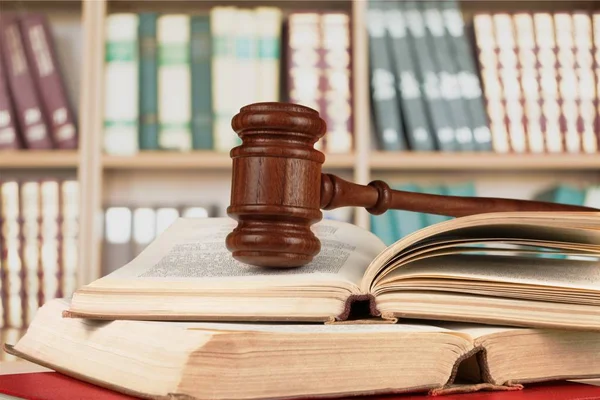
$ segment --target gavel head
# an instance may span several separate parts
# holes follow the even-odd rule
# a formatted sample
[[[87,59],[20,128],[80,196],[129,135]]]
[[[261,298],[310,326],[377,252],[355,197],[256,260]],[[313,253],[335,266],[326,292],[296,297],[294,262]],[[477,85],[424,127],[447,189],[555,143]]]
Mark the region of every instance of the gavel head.
[[[283,103],[257,103],[242,108],[232,121],[232,127],[242,140],[242,144],[230,151],[233,162],[231,196],[230,205],[227,209],[227,214],[238,222],[237,227],[226,237],[226,244],[235,259],[248,264],[265,267],[299,267],[309,262],[320,250],[320,242],[311,229],[312,224],[321,220],[320,202],[321,170],[325,156],[314,148],[316,141],[323,136],[326,130],[326,124],[313,109],[298,105]]]

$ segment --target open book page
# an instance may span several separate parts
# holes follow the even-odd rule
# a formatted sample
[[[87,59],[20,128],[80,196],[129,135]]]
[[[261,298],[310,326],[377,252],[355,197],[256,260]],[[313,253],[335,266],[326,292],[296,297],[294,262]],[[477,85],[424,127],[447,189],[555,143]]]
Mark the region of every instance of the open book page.
[[[387,267],[395,260],[403,257],[407,251],[415,251],[419,248],[427,246],[432,247],[446,244],[450,242],[473,241],[485,239],[499,240],[521,239],[537,245],[554,242],[555,246],[565,248],[569,245],[575,245],[574,249],[585,249],[595,252],[600,252],[600,213],[593,212],[567,213],[558,213],[536,212],[527,213],[515,212],[481,214],[449,220],[417,231],[407,236],[393,244],[377,256],[369,266],[361,284],[361,290],[367,291],[380,271]]]
[[[515,297],[541,300],[593,304],[600,305],[600,261],[590,261],[566,259],[552,259],[537,257],[452,254],[418,260],[393,271],[377,285],[379,290],[389,289],[393,287],[399,290],[440,290],[492,295],[503,297]],[[549,292],[549,288],[558,288]]]
[[[375,235],[353,225],[336,221],[324,220],[313,226],[313,230],[321,242],[321,251],[312,262],[300,268],[260,268],[235,261],[225,245],[225,238],[237,224],[229,218],[209,218],[188,219],[180,218],[135,259],[125,266],[89,285],[88,288],[133,288],[137,290],[162,288],[175,289],[188,289],[218,292],[222,290],[228,291],[238,288],[289,287],[298,288],[310,292],[325,287],[338,286],[358,294],[358,285],[369,262],[386,247]]]

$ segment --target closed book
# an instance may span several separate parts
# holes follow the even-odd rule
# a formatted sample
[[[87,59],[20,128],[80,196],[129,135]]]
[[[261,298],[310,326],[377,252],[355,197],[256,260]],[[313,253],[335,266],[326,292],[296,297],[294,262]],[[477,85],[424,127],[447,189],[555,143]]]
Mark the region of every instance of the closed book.
[[[458,67],[452,54],[447,37],[449,35],[446,29],[440,7],[438,2],[427,1],[419,3],[419,7],[424,19],[428,44],[440,83],[441,94],[446,103],[451,115],[458,150],[468,152],[475,151],[475,143],[468,115],[469,111],[466,102],[463,98],[458,73]]]
[[[61,69],[49,23],[45,15],[41,14],[25,14],[20,19],[24,47],[32,73],[45,113],[50,131],[55,147],[62,149],[76,149],[78,145],[78,135],[76,118],[70,101],[68,97],[65,84],[63,80]]]
[[[15,110],[12,101],[6,74],[6,69],[3,64],[7,61],[0,58],[0,150],[5,149],[18,149],[23,146],[20,140],[18,133],[17,123]],[[0,53],[2,50],[0,46]]]
[[[401,3],[408,22],[409,41],[412,55],[417,63],[423,90],[425,97],[431,124],[436,134],[437,146],[440,151],[451,152],[459,150],[455,125],[447,99],[448,95],[442,88],[441,70],[434,56],[429,44],[430,40],[426,27],[425,16],[419,8],[418,3],[413,1]]]
[[[24,297],[23,308],[25,320],[25,325],[29,325],[38,309],[40,304],[42,265],[41,266],[43,249],[41,240],[42,236],[42,208],[41,199],[40,182],[36,181],[29,181],[20,183],[20,203],[22,227],[21,232],[21,260],[23,273]]]
[[[77,272],[79,260],[79,246],[78,241],[79,235],[80,187],[78,180],[65,180],[60,183],[60,214],[61,218],[60,233],[62,240],[60,260],[60,297],[65,298],[70,298],[77,287],[77,280],[78,276]]]
[[[392,61],[394,68],[399,99],[401,104],[402,116],[406,129],[406,136],[410,149],[414,151],[432,151],[436,149],[434,135],[430,126],[425,102],[418,76],[415,63],[410,52],[408,37],[406,16],[400,6],[399,0],[387,3],[384,16],[389,39],[388,45],[393,56]]]
[[[131,155],[139,152],[139,82],[138,78],[139,70],[138,27],[139,20],[137,14],[125,13],[110,14],[106,17],[105,38],[105,57],[104,80],[105,89],[104,104],[104,151],[109,154],[122,155]]]
[[[476,151],[492,151],[492,139],[485,107],[482,90],[474,58],[475,54],[465,32],[464,21],[457,0],[438,2],[441,8],[445,28],[448,34],[446,38],[453,58],[457,65],[458,76],[460,89],[463,100],[466,104],[468,110],[467,114],[475,143]]]
[[[0,346],[4,346],[4,344],[16,343],[20,340],[25,333],[25,328],[14,328],[6,327],[0,330]],[[0,350],[0,362],[8,362],[21,361],[21,359],[5,351]],[[4,388],[1,384],[0,388]],[[0,393],[2,393],[2,389],[0,389]],[[0,371],[4,371],[1,368]],[[0,378],[2,375],[0,372]]]
[[[157,13],[146,12],[139,14],[139,88],[140,92],[139,105],[139,146],[140,150],[159,150],[158,101],[158,60],[157,37]]]
[[[367,27],[369,39],[369,66],[371,102],[378,142],[380,150],[393,151],[400,151],[408,149],[406,141],[400,105],[398,101],[397,85],[392,63],[391,55],[387,45],[387,39],[384,2],[379,0],[370,0],[368,4],[367,19]]]
[[[153,208],[147,207],[138,207],[133,210],[132,219],[132,250],[133,256],[139,255],[147,246],[150,243],[156,238],[156,212]]]
[[[321,84],[323,63],[322,58],[322,38],[320,13],[315,12],[295,12],[288,15],[286,34],[286,58],[285,63],[288,71],[287,78],[287,101],[309,107],[320,113],[324,112],[324,98],[323,89]],[[315,145],[315,149],[324,150],[327,138],[325,134]]]
[[[190,41],[191,49],[191,73],[192,77],[191,84],[192,130],[192,147],[196,150],[211,150],[214,148],[213,125],[212,92],[212,54],[210,16],[191,16],[191,37]]]
[[[41,204],[41,259],[40,282],[40,304],[44,304],[60,295],[60,269],[62,258],[61,249],[62,245],[61,228],[61,192],[58,180],[46,180],[41,182],[40,186]]]
[[[237,12],[235,7],[216,6],[211,8],[210,15],[211,26],[212,58],[211,66],[212,76],[212,99],[214,119],[213,128],[214,149],[219,152],[227,152],[242,142],[231,128],[231,120],[238,111],[235,107],[239,104],[237,100],[237,83],[236,40],[237,28],[236,24]]]
[[[191,82],[190,59],[190,16],[181,14],[165,14],[158,18],[157,34],[159,50],[158,81],[158,98],[159,144],[161,149],[180,151],[188,151],[192,149],[191,112]]]
[[[38,93],[35,83],[32,69],[29,65],[25,51],[22,35],[16,15],[4,12],[0,18],[0,48],[8,82],[9,90],[13,100],[20,134],[24,145],[29,149],[49,149],[53,147],[49,129],[43,107],[42,101]]]
[[[351,48],[350,17],[347,13],[335,12],[328,12],[321,15],[323,67],[323,84],[324,108],[321,116],[326,122],[327,126],[326,153],[350,153],[353,148],[352,119],[353,121],[352,104],[351,63]]]
[[[24,279],[25,275],[22,264],[21,238],[22,222],[21,224],[19,182],[12,180],[0,182],[0,247],[2,251],[0,255],[0,262],[2,277],[4,320],[4,326],[15,328],[21,328],[25,327],[24,306]]]
[[[129,262],[134,256],[131,249],[132,229],[133,218],[131,209],[127,207],[106,207],[104,215],[104,235],[102,247],[102,267],[101,272],[102,276],[106,275],[117,269],[120,264]]]
[[[276,7],[265,6],[255,8],[257,21],[258,35],[258,88],[257,101],[261,102],[266,101],[268,102],[280,100],[280,87],[281,75],[280,70],[282,38],[282,10]]]

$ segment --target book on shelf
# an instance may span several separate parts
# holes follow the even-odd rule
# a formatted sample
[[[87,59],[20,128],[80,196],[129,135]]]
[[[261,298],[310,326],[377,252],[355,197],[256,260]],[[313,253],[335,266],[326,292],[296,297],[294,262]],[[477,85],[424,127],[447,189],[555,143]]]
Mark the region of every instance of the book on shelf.
[[[310,264],[298,269],[260,269],[235,261],[225,246],[225,237],[236,225],[230,218],[179,219],[132,261],[112,273],[75,291],[68,316],[110,319],[166,319],[300,321],[331,322],[348,320],[360,308],[366,308],[368,316],[385,321],[407,318],[433,319],[519,326],[600,330],[600,320],[597,316],[598,278],[597,213],[494,213],[458,218],[433,225],[417,231],[386,247],[380,239],[366,230],[344,222],[324,220],[313,227],[322,244],[321,251]],[[557,254],[586,256],[590,261],[547,259],[542,256]]]
[[[78,182],[73,180],[40,179],[23,181],[9,180],[0,183],[0,273],[2,277],[0,285],[0,327],[24,328],[31,322],[39,306],[56,297],[70,297],[76,287],[78,256],[78,218],[79,189]]]
[[[470,392],[478,390],[518,390],[531,383],[564,379],[594,378],[600,376],[600,363],[596,355],[600,350],[600,338],[596,332],[534,329],[438,322],[430,325],[413,321],[391,325],[340,325],[264,324],[139,321],[98,321],[64,318],[63,314],[69,310],[69,303],[58,298],[44,305],[22,339],[13,346],[3,346],[9,353],[84,381],[137,397],[158,398],[173,396],[197,399],[281,399],[307,397],[344,397],[357,395],[420,392],[435,394]],[[287,379],[300,375],[303,379]]]

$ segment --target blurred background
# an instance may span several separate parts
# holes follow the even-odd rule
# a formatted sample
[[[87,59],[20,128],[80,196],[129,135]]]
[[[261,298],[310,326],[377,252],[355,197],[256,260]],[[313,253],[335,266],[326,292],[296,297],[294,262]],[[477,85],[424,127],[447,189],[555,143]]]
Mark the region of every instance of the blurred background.
[[[383,1],[379,0],[255,1],[1,0],[0,5],[0,323],[1,341],[14,343],[42,303],[53,297],[68,297],[77,287],[125,265],[178,217],[225,216],[230,194],[231,166],[230,149],[240,143],[229,122],[242,105],[260,101],[287,101],[317,109],[328,124],[328,133],[316,146],[327,155],[324,170],[363,184],[375,179],[387,180],[395,189],[440,194],[524,198],[600,207],[600,1]],[[346,220],[370,230],[389,244],[418,229],[447,218],[395,210],[374,218],[364,210],[348,208],[324,213],[325,218]]]

